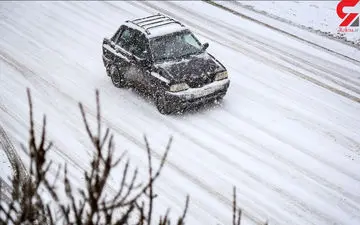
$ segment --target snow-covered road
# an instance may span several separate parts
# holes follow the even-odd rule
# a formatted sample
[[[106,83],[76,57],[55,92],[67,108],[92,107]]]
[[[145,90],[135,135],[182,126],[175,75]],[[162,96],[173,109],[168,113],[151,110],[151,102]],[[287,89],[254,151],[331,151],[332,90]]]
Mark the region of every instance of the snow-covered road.
[[[164,211],[168,207],[172,208],[171,215],[180,215],[187,192],[192,199],[187,220],[188,224],[231,224],[232,185],[237,187],[239,204],[246,212],[243,225],[269,220],[269,224],[360,224],[360,59],[350,60],[339,55],[331,53],[257,23],[242,18],[203,2],[58,2],[0,2],[0,121],[17,148],[26,141],[28,124],[28,108],[25,88],[30,86],[34,100],[36,119],[44,112],[48,117],[49,138],[55,143],[51,158],[57,162],[66,161],[72,169],[70,174],[75,182],[81,182],[81,169],[87,167],[91,146],[85,132],[77,102],[83,102],[91,115],[95,114],[95,89],[99,88],[105,124],[114,132],[119,153],[128,149],[130,160],[146,174],[146,162],[143,135],[147,135],[155,152],[161,155],[170,136],[174,137],[168,164],[156,188],[161,205],[156,209]],[[101,59],[101,43],[104,36],[110,36],[124,20],[148,15],[158,11],[173,16],[192,28],[202,41],[210,43],[209,52],[213,53],[228,69],[231,81],[229,91],[222,104],[204,107],[198,111],[168,116],[161,115],[153,104],[132,91],[115,88],[105,73]],[[115,172],[112,177],[113,184],[109,189],[116,188],[120,180]]]

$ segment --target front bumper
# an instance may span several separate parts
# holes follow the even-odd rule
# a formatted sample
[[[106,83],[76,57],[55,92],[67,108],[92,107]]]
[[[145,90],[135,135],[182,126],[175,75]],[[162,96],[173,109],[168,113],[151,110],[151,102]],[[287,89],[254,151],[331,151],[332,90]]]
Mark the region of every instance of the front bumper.
[[[182,108],[200,104],[212,101],[225,95],[230,84],[230,80],[228,78],[219,81],[215,81],[211,83],[200,88],[190,88],[184,91],[178,92],[165,92],[165,97],[168,103],[172,105],[173,107],[178,108],[179,106]]]

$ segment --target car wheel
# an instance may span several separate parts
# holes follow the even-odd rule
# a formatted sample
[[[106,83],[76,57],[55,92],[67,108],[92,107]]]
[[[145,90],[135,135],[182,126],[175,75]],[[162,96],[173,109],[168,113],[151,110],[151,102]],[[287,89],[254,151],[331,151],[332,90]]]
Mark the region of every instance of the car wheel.
[[[104,58],[102,59],[103,61],[103,63],[107,76],[110,76],[110,72],[108,63],[106,62]]]
[[[222,102],[224,97],[225,96],[220,96],[218,97],[217,97],[215,101],[218,103]]]
[[[109,66],[107,66],[105,67],[106,75],[109,77],[111,77],[110,70]]]
[[[112,82],[113,83],[115,87],[122,88],[126,86],[126,81],[123,75],[124,74],[120,72],[115,66],[111,66],[110,70],[110,74]]]
[[[171,111],[164,96],[164,95],[161,94],[157,94],[156,98],[155,102],[156,100],[156,106],[158,110],[161,114],[170,114],[171,112]]]

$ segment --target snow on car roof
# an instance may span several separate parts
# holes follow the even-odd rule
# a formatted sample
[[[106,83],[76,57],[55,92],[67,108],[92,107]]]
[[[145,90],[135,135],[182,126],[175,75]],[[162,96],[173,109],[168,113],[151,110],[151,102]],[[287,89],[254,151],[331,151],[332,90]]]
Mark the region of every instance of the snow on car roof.
[[[169,24],[165,24],[160,26],[148,29],[148,33],[142,28],[130,22],[127,22],[126,25],[131,28],[138,30],[145,34],[148,38],[152,38],[154,37],[161,36],[172,33],[180,31],[186,30],[189,28],[184,27],[179,24],[173,23]]]
[[[161,36],[172,33],[180,31],[187,30],[187,28],[182,26],[178,24],[172,23],[174,24],[169,24],[157,27],[155,27],[151,29],[149,29],[150,34],[146,35],[150,38],[157,37],[157,36]]]
[[[140,31],[144,33],[148,38],[151,38],[168,34],[180,31],[187,30],[187,28],[182,24],[174,19],[159,13],[160,14],[153,15],[148,17],[140,18],[130,21],[126,21],[127,26]]]

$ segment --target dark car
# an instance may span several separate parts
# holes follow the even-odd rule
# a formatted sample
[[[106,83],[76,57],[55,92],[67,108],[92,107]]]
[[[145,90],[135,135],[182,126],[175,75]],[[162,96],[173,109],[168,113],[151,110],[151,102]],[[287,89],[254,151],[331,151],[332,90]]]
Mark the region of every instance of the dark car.
[[[110,38],[104,38],[102,46],[103,56],[103,62],[108,76],[110,76],[113,83],[116,87],[122,87],[131,86],[154,97],[157,108],[163,114],[167,114],[196,105],[211,101],[220,100],[225,96],[230,82],[228,77],[226,68],[213,56],[206,52],[208,44],[201,44],[194,34],[183,24],[170,17],[160,14],[156,14],[151,16],[128,21],[121,25],[114,35]]]

